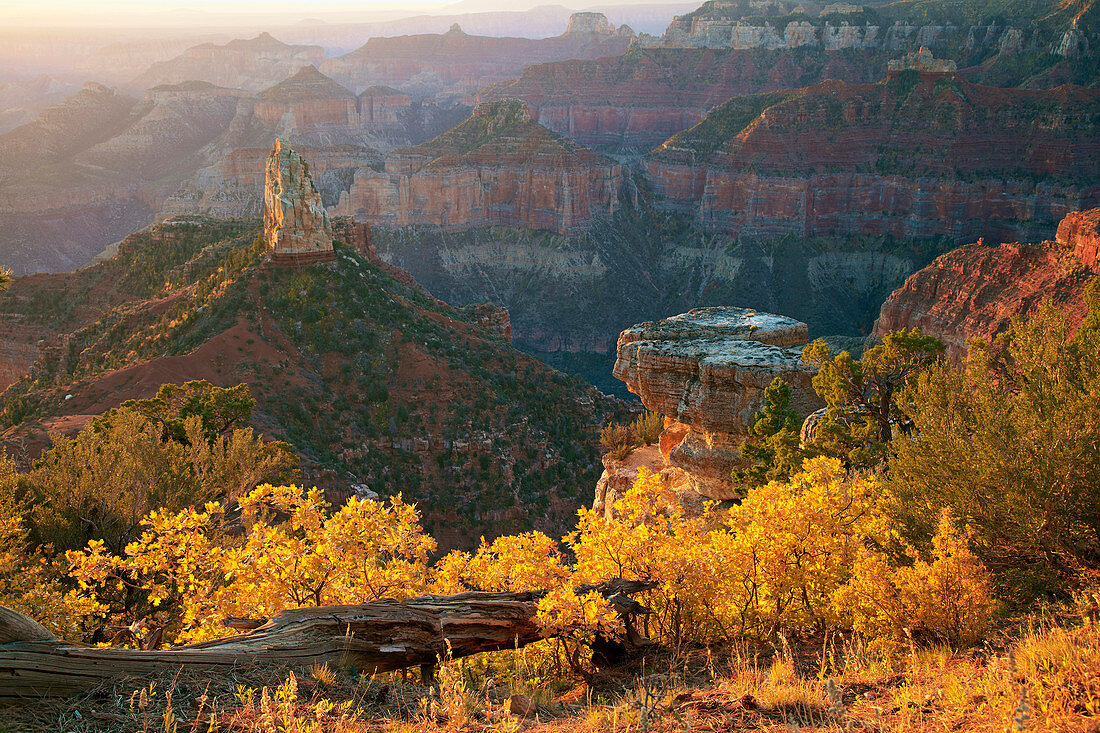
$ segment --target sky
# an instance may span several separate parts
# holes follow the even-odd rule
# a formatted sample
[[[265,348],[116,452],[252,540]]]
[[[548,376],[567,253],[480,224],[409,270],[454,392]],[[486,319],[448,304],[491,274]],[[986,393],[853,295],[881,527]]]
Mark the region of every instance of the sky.
[[[86,27],[211,26],[255,19],[259,16],[271,21],[292,22],[307,19],[320,19],[330,22],[370,22],[427,13],[464,13],[497,10],[523,10],[540,5],[558,4],[577,9],[595,5],[632,4],[649,4],[668,0],[354,0],[175,0],[0,0],[0,26],[65,27],[82,26]]]

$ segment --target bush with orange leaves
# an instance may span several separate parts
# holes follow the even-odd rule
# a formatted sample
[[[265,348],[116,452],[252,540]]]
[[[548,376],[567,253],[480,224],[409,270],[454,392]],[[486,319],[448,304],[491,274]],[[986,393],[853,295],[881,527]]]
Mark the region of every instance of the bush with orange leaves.
[[[122,558],[106,552],[102,542],[92,541],[85,551],[67,553],[71,574],[88,597],[109,605],[116,619],[124,623],[141,618],[168,626],[166,638],[181,642],[200,641],[233,633],[222,623],[229,617],[267,618],[286,608],[366,602],[384,597],[405,598],[425,591],[428,580],[428,558],[436,542],[421,531],[418,511],[397,496],[385,503],[354,498],[333,513],[317,489],[304,490],[298,487],[261,485],[240,501],[247,532],[243,542],[224,537],[224,507],[213,501],[200,510],[190,508],[176,514],[151,513],[143,522],[145,529],[139,539],[128,545]]]
[[[150,514],[141,537],[127,547],[125,557],[111,556],[95,541],[86,551],[69,553],[72,573],[91,599],[140,618],[141,605],[118,606],[118,598],[140,597],[147,612],[170,624],[170,639],[193,641],[227,633],[221,621],[229,616],[267,617],[289,607],[365,602],[383,597],[403,598],[425,592],[547,590],[538,607],[538,619],[548,633],[583,643],[619,630],[618,618],[600,594],[579,592],[580,586],[618,579],[652,581],[656,587],[640,599],[654,610],[645,630],[652,638],[670,645],[817,633],[846,627],[894,641],[907,628],[955,645],[975,642],[995,610],[989,574],[967,547],[969,534],[944,513],[931,562],[922,561],[899,541],[884,510],[889,497],[875,478],[848,475],[836,459],[814,458],[788,481],[775,481],[751,490],[739,506],[721,512],[710,505],[701,515],[690,516],[659,476],[644,472],[615,506],[615,518],[581,509],[577,529],[564,539],[575,559],[568,563],[558,543],[537,531],[484,542],[475,553],[452,552],[430,569],[427,560],[436,545],[419,528],[417,511],[397,497],[386,503],[354,499],[333,513],[315,488],[261,486],[241,501],[247,533],[243,541],[220,536],[224,510],[216,503],[174,514]]]

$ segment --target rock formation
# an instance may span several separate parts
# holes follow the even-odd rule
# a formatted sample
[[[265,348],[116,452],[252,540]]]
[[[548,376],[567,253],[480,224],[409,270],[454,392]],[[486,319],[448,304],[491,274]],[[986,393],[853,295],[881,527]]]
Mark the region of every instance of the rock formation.
[[[737,496],[729,474],[740,462],[739,449],[763,401],[763,392],[777,376],[792,385],[792,408],[804,416],[822,405],[810,383],[815,370],[801,360],[801,346],[807,342],[808,326],[789,318],[737,308],[714,307],[698,309],[660,321],[640,324],[626,330],[619,337],[614,376],[625,382],[630,391],[638,395],[647,409],[666,415],[666,428],[659,445],[662,458],[677,480],[685,480],[693,491],[710,499],[727,500]]]
[[[1095,134],[1100,107],[1100,91],[1068,86],[1049,91],[984,88],[957,78],[907,71],[879,84],[855,85],[832,81],[798,90],[734,98],[712,111],[701,124],[672,138],[646,158],[645,168],[652,185],[667,206],[694,213],[708,229],[734,236],[772,237],[788,233],[800,237],[861,235],[926,238],[945,235],[961,241],[981,236],[1024,240],[1048,238],[1066,212],[1100,205],[1100,136]]]
[[[907,70],[912,70],[922,74],[953,74],[957,72],[957,64],[954,60],[946,59],[935,59],[931,51],[927,48],[922,46],[918,51],[907,54],[900,59],[891,60],[888,64],[888,70],[892,76]]]
[[[252,39],[237,39],[222,45],[208,43],[195,46],[172,59],[154,64],[134,80],[133,85],[144,88],[165,84],[177,84],[188,81],[205,81],[219,86],[256,91],[266,88],[293,74],[305,65],[320,65],[324,59],[324,49],[319,46],[302,46],[285,44],[265,32]]]
[[[348,192],[342,195],[333,212],[382,226],[395,227],[424,224],[451,229],[506,224],[570,234],[584,229],[597,217],[611,215],[618,204],[618,190],[622,173],[619,165],[533,123],[522,101],[508,100],[478,106],[471,118],[445,134],[419,146],[390,152],[383,170],[359,169]]]
[[[320,72],[314,65],[304,67],[294,75],[260,93],[253,105],[253,116],[258,122],[283,134],[326,128],[353,130],[360,128],[359,104],[357,96]]]
[[[676,17],[660,37],[642,35],[638,40],[644,45],[656,47],[730,49],[793,49],[915,51],[921,46],[963,51],[970,53],[999,50],[1005,38],[1036,29],[1029,27],[1029,20],[1020,13],[1007,26],[1002,15],[970,18],[962,16],[954,23],[949,20],[929,21],[924,11],[902,5],[891,8],[879,7],[870,12],[862,6],[839,3],[824,6],[817,18],[810,18],[803,5],[790,2],[731,2],[727,0],[709,0],[692,12]],[[1063,22],[1069,23],[1073,12],[1067,8],[1060,8],[1042,19],[1053,28],[1058,28],[1051,15],[1061,15]]]
[[[1038,243],[1008,243],[993,247],[981,241],[958,248],[939,257],[932,264],[909,277],[885,302],[874,331],[880,336],[892,330],[915,327],[942,340],[948,347],[947,356],[957,362],[964,358],[968,338],[989,339],[1006,328],[1014,316],[1030,316],[1046,301],[1051,301],[1074,322],[1079,322],[1086,310],[1082,298],[1085,287],[1100,275],[1096,253],[1099,237],[1100,209],[1069,214],[1058,228],[1057,240]]]
[[[1059,225],[1056,235],[1056,240],[1059,245],[1073,250],[1074,255],[1082,264],[1100,274],[1100,208],[1090,210],[1070,213]]]
[[[372,38],[360,48],[342,56],[326,60],[320,69],[350,88],[359,89],[373,85],[387,85],[429,96],[444,94],[474,94],[480,87],[515,77],[528,64],[576,58],[589,59],[621,54],[630,44],[633,36],[612,32],[610,24],[601,13],[578,13],[570,23],[570,30],[561,36],[539,39],[468,35],[455,23],[447,33]]]
[[[272,254],[272,261],[278,264],[304,264],[335,260],[335,255],[332,246],[332,227],[310,175],[308,164],[282,140],[277,139],[268,160],[265,188],[264,235]]]
[[[582,35],[611,36],[615,29],[603,13],[593,12],[578,12],[571,15],[565,35],[569,36]]]
[[[571,60],[528,66],[518,78],[479,90],[480,102],[516,97],[526,102],[538,124],[586,145],[613,146],[643,152],[658,146],[673,135],[699,123],[711,109],[733,96],[798,87],[830,78],[855,83],[872,82],[885,75],[885,66],[880,59],[854,59],[835,54],[826,55],[809,68],[788,53],[649,48],[634,46],[621,55],[589,60]]]

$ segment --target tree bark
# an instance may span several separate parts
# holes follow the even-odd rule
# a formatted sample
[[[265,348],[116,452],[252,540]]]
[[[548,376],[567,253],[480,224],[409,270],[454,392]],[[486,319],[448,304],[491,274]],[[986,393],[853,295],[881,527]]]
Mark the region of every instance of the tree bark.
[[[276,665],[292,668],[320,664],[354,668],[365,674],[392,671],[418,665],[435,665],[440,658],[459,658],[483,652],[521,647],[546,637],[535,620],[538,601],[546,591],[519,593],[470,592],[451,596],[424,596],[405,601],[381,600],[359,605],[303,608],[285,611],[253,631],[235,636],[164,650],[148,651],[80,645],[57,640],[36,622],[0,606],[0,705],[23,698],[64,696],[85,690],[117,676],[141,676],[171,670],[214,674],[250,665]],[[645,611],[628,596],[653,586],[639,581],[614,581],[596,587],[624,617]]]

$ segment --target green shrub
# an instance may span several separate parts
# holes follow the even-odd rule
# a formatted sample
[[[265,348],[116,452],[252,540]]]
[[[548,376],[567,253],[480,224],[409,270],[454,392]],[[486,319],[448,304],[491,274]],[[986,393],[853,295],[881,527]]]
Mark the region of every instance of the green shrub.
[[[630,428],[634,437],[640,445],[650,445],[657,442],[664,428],[664,416],[659,413],[646,411],[631,424]]]
[[[601,432],[600,443],[607,451],[607,455],[616,460],[623,460],[633,452],[640,444],[631,426],[613,423],[609,423]]]

